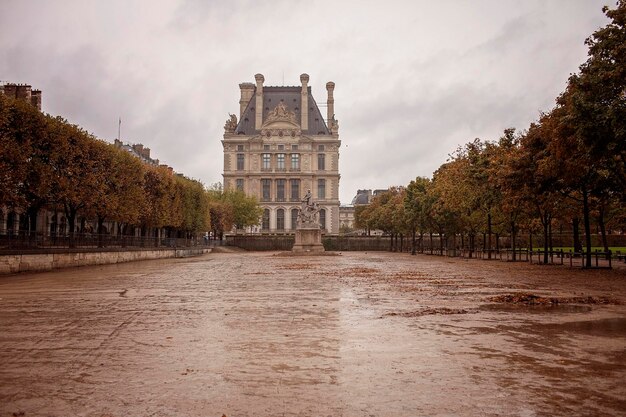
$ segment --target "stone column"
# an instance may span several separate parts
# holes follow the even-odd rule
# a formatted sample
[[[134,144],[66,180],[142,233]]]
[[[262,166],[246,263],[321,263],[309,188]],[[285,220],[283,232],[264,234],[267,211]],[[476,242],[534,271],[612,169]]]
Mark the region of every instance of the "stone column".
[[[261,74],[255,74],[256,86],[256,93],[255,116],[255,130],[260,130],[263,122],[262,118],[263,110],[263,88],[264,76]]]
[[[326,84],[327,94],[328,92],[327,103],[327,119],[329,125],[330,121],[334,119],[334,99],[333,94],[335,86],[335,82],[330,81]]]
[[[309,74],[303,73],[300,78],[302,84],[301,95],[301,130],[308,130],[308,90]]]
[[[255,85],[251,83],[243,83],[239,84],[241,95],[240,102],[239,100],[240,108],[240,113],[239,120],[243,119],[243,115],[245,110],[247,106],[254,94]]]

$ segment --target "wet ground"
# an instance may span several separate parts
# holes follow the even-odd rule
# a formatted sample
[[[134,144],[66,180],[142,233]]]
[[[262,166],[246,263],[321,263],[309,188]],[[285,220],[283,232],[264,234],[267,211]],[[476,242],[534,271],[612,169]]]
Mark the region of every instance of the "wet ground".
[[[558,267],[383,253],[344,253],[340,256],[292,257],[269,253],[217,253],[190,259],[154,261],[0,277],[0,416],[229,416],[321,416],[514,415],[625,415],[626,409],[626,271],[587,271]]]

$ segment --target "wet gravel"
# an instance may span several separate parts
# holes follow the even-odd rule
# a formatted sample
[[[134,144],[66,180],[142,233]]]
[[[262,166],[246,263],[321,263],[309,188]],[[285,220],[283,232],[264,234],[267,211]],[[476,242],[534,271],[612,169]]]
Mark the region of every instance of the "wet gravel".
[[[9,416],[228,416],[360,416],[475,415],[491,416],[588,415],[626,415],[626,270],[584,271],[562,267],[393,254],[352,252],[334,256],[282,256],[276,253],[215,253],[196,258],[144,262],[0,277],[0,417]],[[559,299],[559,303],[509,303],[521,294],[532,299]]]

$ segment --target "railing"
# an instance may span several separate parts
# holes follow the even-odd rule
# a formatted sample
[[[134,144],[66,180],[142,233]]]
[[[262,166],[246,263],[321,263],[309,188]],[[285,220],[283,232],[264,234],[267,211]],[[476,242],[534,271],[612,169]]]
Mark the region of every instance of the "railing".
[[[23,251],[43,249],[93,248],[157,248],[203,246],[213,246],[222,245],[222,241],[205,238],[181,238],[133,236],[85,233],[75,233],[73,237],[73,244],[70,240],[70,236],[66,234],[60,235],[47,235],[40,233],[21,232],[17,233],[11,233],[0,234],[0,252],[13,251]]]

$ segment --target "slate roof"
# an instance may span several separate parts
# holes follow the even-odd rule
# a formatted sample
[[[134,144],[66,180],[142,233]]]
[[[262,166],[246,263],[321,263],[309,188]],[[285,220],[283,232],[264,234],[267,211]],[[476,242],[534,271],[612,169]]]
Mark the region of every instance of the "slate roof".
[[[282,101],[287,109],[295,113],[296,119],[300,124],[301,112],[301,86],[289,86],[281,87],[269,86],[267,87],[263,86],[263,120],[265,120],[268,113],[272,110]],[[317,104],[311,93],[311,87],[308,85],[308,103],[309,107],[308,120],[308,129],[301,131],[306,135],[318,135],[322,134],[331,135]],[[235,129],[236,134],[253,135],[260,133],[260,131],[255,129],[255,115],[256,95],[253,95]]]

